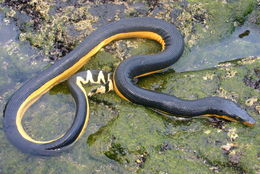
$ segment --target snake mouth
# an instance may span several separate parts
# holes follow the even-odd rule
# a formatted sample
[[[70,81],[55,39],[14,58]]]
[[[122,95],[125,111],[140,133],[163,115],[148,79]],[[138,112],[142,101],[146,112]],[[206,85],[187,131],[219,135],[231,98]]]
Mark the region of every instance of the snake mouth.
[[[244,117],[240,117],[240,120],[239,121],[243,124],[247,126],[254,126],[256,124],[256,120],[250,115],[248,113],[244,112],[245,113],[241,115]]]
[[[256,123],[256,121],[251,117],[250,116],[250,120],[245,121],[241,122],[245,125],[250,126],[254,126]]]
[[[255,125],[255,121],[254,123],[246,122],[246,121],[242,123],[245,125],[250,126],[250,127]]]

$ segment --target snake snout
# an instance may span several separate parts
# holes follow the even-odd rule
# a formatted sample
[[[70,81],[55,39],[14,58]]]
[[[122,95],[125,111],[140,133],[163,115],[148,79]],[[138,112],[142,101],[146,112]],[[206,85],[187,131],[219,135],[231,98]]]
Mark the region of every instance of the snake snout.
[[[235,103],[231,101],[227,100],[222,104],[225,104],[220,111],[222,113],[218,113],[227,116],[227,120],[229,118],[231,120],[238,121],[248,126],[253,126],[256,122],[254,118],[250,115],[243,109]]]
[[[252,126],[255,125],[256,122],[255,119],[243,110],[244,111],[243,115],[242,112],[239,118],[241,118],[241,122],[246,125],[248,126]]]

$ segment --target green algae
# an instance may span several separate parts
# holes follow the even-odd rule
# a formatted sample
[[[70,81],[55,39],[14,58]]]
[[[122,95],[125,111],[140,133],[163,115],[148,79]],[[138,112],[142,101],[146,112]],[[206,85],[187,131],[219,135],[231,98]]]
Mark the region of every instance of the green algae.
[[[254,10],[252,14],[250,15],[249,20],[253,23],[257,25],[260,25],[260,12],[258,7],[258,10]]]
[[[197,173],[209,173],[216,171],[223,173],[227,172],[234,173],[239,173],[241,169],[246,173],[253,173],[257,168],[257,161],[248,159],[256,158],[257,150],[256,146],[258,127],[247,128],[237,123],[229,123],[220,128],[214,127],[214,124],[205,120],[177,121],[169,119],[155,113],[149,109],[129,103],[118,98],[112,93],[104,96],[100,95],[95,96],[91,103],[91,118],[87,132],[69,152],[53,158],[46,158],[34,161],[35,157],[28,157],[9,145],[7,141],[0,143],[5,151],[0,151],[1,155],[8,156],[8,160],[1,161],[1,166],[11,166],[7,168],[3,167],[3,173],[9,173],[10,171],[16,173],[22,173],[25,171],[30,171],[38,173],[60,172],[81,173],[92,171],[103,171],[103,173],[148,173],[171,173],[172,171],[187,172],[193,171]],[[235,92],[241,95],[238,102],[244,106],[244,101],[249,97],[255,96],[260,97],[258,92],[246,86],[243,82],[243,76],[249,74],[256,79],[253,69],[259,67],[259,58],[249,58],[250,65],[243,60],[236,64],[227,63],[216,70],[215,69],[184,73],[170,73],[158,74],[151,77],[141,79],[139,84],[144,87],[155,86],[154,78],[162,79],[163,75],[167,80],[163,84],[163,88],[158,89],[163,92],[171,93],[180,97],[189,99],[202,97],[215,94],[219,85],[229,93]],[[52,127],[56,124],[55,120],[45,117],[35,115],[38,108],[33,108],[35,118],[31,118],[30,124],[38,127],[32,128],[33,135],[37,134],[37,138],[46,137],[50,134],[54,135],[56,129]],[[230,157],[220,147],[230,142],[237,143],[238,152],[243,154],[235,166],[229,161]],[[235,88],[230,92],[228,84],[242,80],[239,84],[244,89],[242,93]],[[228,136],[228,132],[235,127],[240,131],[236,131],[238,138],[231,141]],[[51,115],[57,106],[53,105],[45,113],[55,118],[60,117],[60,114]],[[248,107],[250,112],[259,122],[255,109]],[[40,121],[45,126],[51,123],[46,130],[42,128],[36,123]],[[227,72],[231,70],[238,72],[234,76],[230,77]],[[187,95],[182,91],[190,91],[195,95],[191,96]],[[190,84],[196,84],[193,86],[201,86],[192,91]],[[62,110],[68,106],[64,105],[60,109]],[[84,142],[88,139],[88,147]],[[23,165],[30,162],[30,166]],[[41,129],[44,133],[39,135],[40,132]],[[2,132],[1,137],[5,139]],[[108,103],[113,100],[115,103]],[[234,78],[234,82],[229,80]],[[173,83],[170,79],[174,79]],[[69,108],[69,112],[73,112]],[[37,120],[34,125],[34,120]],[[183,89],[178,91],[179,88]]]
[[[133,1],[125,2],[104,3],[100,0],[93,4],[84,2],[78,3],[76,7],[65,1],[58,4],[51,0],[47,2],[43,1],[30,1],[20,4],[12,0],[5,2],[13,12],[16,9],[28,14],[31,18],[21,18],[19,13],[8,16],[19,20],[19,26],[22,31],[20,35],[20,40],[28,40],[34,46],[43,50],[45,54],[50,56],[54,60],[63,56],[72,49],[87,35],[94,30],[95,26],[100,26],[105,23],[125,17],[142,16],[150,16],[163,19],[173,23],[179,28],[185,37],[186,44],[191,47],[199,43],[207,43],[224,37],[233,31],[235,26],[242,24],[245,20],[245,17],[253,10],[256,5],[256,1],[254,0],[232,2],[204,0],[200,1],[193,0],[180,2],[173,1],[157,2],[159,1],[151,2],[137,2]],[[101,16],[102,10],[107,16],[105,17]],[[110,8],[110,11],[103,11],[107,8]]]
[[[123,146],[128,153],[123,155],[124,161],[128,161],[129,170],[133,170],[132,166],[136,159],[132,157],[131,153],[135,153],[136,148],[142,147],[148,155],[144,165],[144,169],[135,169],[140,172],[144,171],[149,173],[179,171],[181,172],[196,171],[196,173],[209,173],[215,170],[224,173],[229,170],[233,173],[237,173],[241,170],[247,173],[251,173],[257,169],[256,161],[249,162],[251,158],[256,158],[257,154],[257,141],[259,138],[256,133],[258,130],[257,126],[250,128],[244,126],[238,123],[233,123],[225,124],[218,128],[208,122],[201,120],[193,120],[189,122],[179,123],[175,121],[170,121],[157,114],[153,113],[148,109],[143,110],[141,106],[134,108],[126,108],[121,105],[117,107],[119,114],[118,118],[113,125],[104,131],[110,132],[103,137],[99,133],[94,142],[92,142],[90,148],[107,139],[108,143],[111,144],[111,138],[119,147],[119,152]],[[227,69],[213,69],[194,72],[182,73],[170,73],[165,75],[170,79],[174,79],[175,81],[164,84],[165,88],[159,90],[166,93],[171,93],[182,98],[194,99],[212,95],[222,96],[218,93],[218,88],[222,88],[227,91],[227,94],[231,93],[239,95],[239,100],[237,102],[245,107],[245,100],[249,97],[255,96],[259,98],[259,92],[248,87],[244,84],[243,79],[244,75],[256,68],[260,66],[260,58],[254,58],[255,63],[244,65],[231,65],[228,70],[232,69],[237,71],[238,73],[232,77],[226,78]],[[237,154],[242,154],[238,162],[234,164],[234,160],[230,157],[233,152],[228,152],[228,154],[222,150],[222,146],[232,142],[237,144],[236,150],[238,150]],[[148,84],[156,83],[153,78],[146,78],[139,83],[144,87]],[[157,149],[165,142],[173,146],[164,152]],[[257,121],[259,120],[258,114],[254,109],[249,107],[248,110]],[[237,139],[230,138],[230,131],[233,131],[233,127],[236,127]],[[205,74],[214,74],[217,79],[209,79],[205,80]],[[197,86],[198,83],[201,88],[193,91],[194,96],[186,93]],[[213,88],[209,88],[205,84],[210,81],[214,81]],[[237,88],[241,87],[239,92],[236,89],[236,85],[235,81],[241,82]],[[111,154],[115,152],[115,148],[112,144]],[[180,163],[186,163],[189,165],[177,165]],[[181,87],[181,91],[175,90]],[[248,137],[251,141],[245,141]]]
[[[210,16],[206,22],[207,26],[205,31],[205,27],[201,28],[201,26],[196,25],[196,30],[198,30],[199,36],[200,34],[199,38],[203,38],[202,41],[208,43],[208,41],[211,42],[217,39],[220,39],[224,37],[232,32],[236,26],[241,25],[246,20],[246,16],[253,11],[253,10],[256,5],[256,0],[240,1],[232,2],[228,3],[227,1],[214,1],[206,0],[200,1],[194,0],[190,0],[190,2],[197,3],[201,3],[206,10],[207,8],[207,14]]]

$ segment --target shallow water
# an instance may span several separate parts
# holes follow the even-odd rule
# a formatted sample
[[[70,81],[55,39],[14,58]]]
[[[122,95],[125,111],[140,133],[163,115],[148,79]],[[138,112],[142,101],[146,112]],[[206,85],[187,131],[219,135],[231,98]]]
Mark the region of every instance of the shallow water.
[[[0,62],[2,67],[0,76],[1,82],[0,81],[1,103],[1,110],[3,110],[6,100],[10,97],[14,90],[18,88],[27,80],[33,77],[38,72],[48,67],[51,63],[44,56],[41,51],[35,48],[31,47],[28,42],[22,42],[18,40],[19,32],[13,21],[8,21],[4,19],[3,15],[0,15],[0,33],[5,33],[0,39]],[[74,106],[73,101],[71,95],[62,94],[58,94],[52,95],[49,93],[47,93],[38,101],[31,107],[29,108],[24,117],[24,126],[26,130],[30,133],[30,129],[39,131],[34,132],[34,137],[45,137],[41,139],[49,139],[61,134],[66,130],[69,126],[74,114]],[[44,125],[44,120],[48,120],[51,119],[53,123],[52,130]],[[57,118],[53,115],[58,115],[63,115],[64,118]],[[43,115],[45,119],[39,120],[33,118],[38,118]],[[43,124],[38,124],[36,123],[43,120]],[[58,112],[56,108],[60,108]],[[29,120],[30,124],[27,123]],[[53,132],[50,134],[48,133]]]
[[[237,27],[233,33],[229,36],[227,36],[223,39],[214,43],[207,45],[200,46],[196,46],[186,51],[179,61],[175,64],[173,66],[174,69],[179,72],[186,71],[190,71],[195,70],[204,69],[216,66],[220,62],[251,56],[260,56],[260,26],[259,26],[246,22],[243,26]],[[248,35],[245,34],[248,33]]]
[[[50,65],[45,61],[41,51],[35,48],[31,47],[28,42],[20,42],[18,38],[19,32],[13,21],[7,20],[0,12],[0,31],[1,35],[0,40],[0,57],[1,65],[3,73],[1,73],[1,78],[5,77],[14,82],[23,82],[27,79],[33,77],[35,72],[40,71],[38,70],[43,68]]]

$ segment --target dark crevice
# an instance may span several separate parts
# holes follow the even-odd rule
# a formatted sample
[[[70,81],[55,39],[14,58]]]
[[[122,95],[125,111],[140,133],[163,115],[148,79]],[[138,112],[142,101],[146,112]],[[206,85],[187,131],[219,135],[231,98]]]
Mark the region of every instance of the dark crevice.
[[[218,172],[222,170],[222,169],[226,167],[231,168],[236,171],[236,173],[240,174],[244,174],[247,173],[245,169],[241,166],[240,167],[239,163],[232,163],[229,159],[228,161],[230,162],[226,163],[213,163],[212,161],[202,154],[198,152],[197,154],[196,152],[196,157],[201,160],[208,166],[212,168],[217,168],[212,171],[217,172]],[[229,158],[228,155],[227,158]]]
[[[260,68],[255,68],[254,71],[256,78],[253,77],[255,76],[252,76],[248,75],[250,76],[245,76],[243,82],[244,80],[245,85],[249,86],[250,87],[259,91],[260,91]]]
[[[3,4],[7,6],[17,10],[23,13],[24,13],[30,17],[31,17],[34,22],[33,23],[33,27],[36,31],[37,30],[40,28],[40,24],[44,19],[40,12],[36,10],[36,3],[30,4],[31,0],[5,0],[5,2]]]
[[[93,97],[90,98],[91,101],[97,104],[103,104],[103,105],[108,107],[110,109],[116,112],[117,112],[115,106],[114,107],[115,104],[105,100],[98,99],[98,98],[93,96]]]

